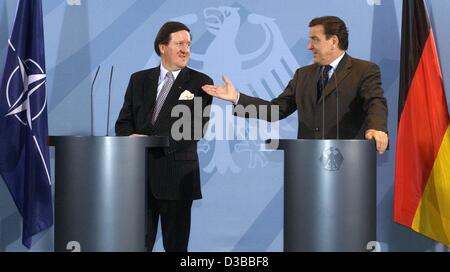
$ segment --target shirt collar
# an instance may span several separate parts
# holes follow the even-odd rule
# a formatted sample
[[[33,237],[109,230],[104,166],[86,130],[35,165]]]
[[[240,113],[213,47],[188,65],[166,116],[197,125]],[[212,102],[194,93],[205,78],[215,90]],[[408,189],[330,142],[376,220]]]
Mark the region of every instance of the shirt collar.
[[[161,62],[160,67],[160,73],[159,82],[162,83],[160,82],[164,81],[166,74],[169,72],[162,64]],[[174,79],[175,81],[177,77],[181,70],[176,70],[178,71],[172,71],[173,77],[174,75]]]
[[[332,66],[332,69],[333,71],[337,69],[338,65],[344,56],[346,52],[343,52],[342,54],[331,63],[330,62],[330,66]]]

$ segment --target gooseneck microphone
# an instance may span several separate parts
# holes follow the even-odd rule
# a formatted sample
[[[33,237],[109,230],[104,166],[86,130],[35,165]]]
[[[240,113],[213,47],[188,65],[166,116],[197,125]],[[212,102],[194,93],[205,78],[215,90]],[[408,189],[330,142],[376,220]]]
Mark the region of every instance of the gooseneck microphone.
[[[113,74],[113,70],[114,66],[111,66],[110,76],[109,81],[109,85],[108,102],[107,120],[107,123],[106,136],[109,136],[109,132],[110,114],[110,105],[111,91],[111,87]]]
[[[324,94],[324,90],[325,86],[324,81],[324,75],[325,66],[322,66],[320,70],[320,82],[321,86],[322,106],[322,139],[325,139],[325,103],[324,98],[325,100]],[[320,101],[320,96],[319,99]]]
[[[98,75],[100,68],[100,64],[97,69],[93,80],[91,86],[91,136],[93,136],[94,119],[93,116],[94,111],[93,106],[93,95],[94,85]]]
[[[339,125],[340,115],[339,117],[340,112],[339,95],[338,85],[337,74],[337,69],[336,69],[333,74],[334,75],[336,92],[336,123],[337,137],[338,141],[340,137],[339,134]]]

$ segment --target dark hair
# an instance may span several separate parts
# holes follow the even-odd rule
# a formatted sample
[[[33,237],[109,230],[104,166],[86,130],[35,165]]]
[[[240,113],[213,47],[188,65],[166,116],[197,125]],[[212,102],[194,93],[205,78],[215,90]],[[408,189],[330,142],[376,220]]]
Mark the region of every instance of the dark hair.
[[[179,22],[166,22],[160,29],[157,35],[156,36],[154,43],[154,49],[158,56],[160,56],[160,54],[159,45],[162,44],[166,45],[170,42],[171,36],[171,34],[180,31],[184,30],[190,33],[190,29],[185,25]]]
[[[348,30],[343,20],[335,16],[324,16],[315,18],[309,23],[309,28],[318,25],[322,25],[324,28],[324,33],[328,39],[335,34],[339,40],[339,48],[342,50],[348,50]]]

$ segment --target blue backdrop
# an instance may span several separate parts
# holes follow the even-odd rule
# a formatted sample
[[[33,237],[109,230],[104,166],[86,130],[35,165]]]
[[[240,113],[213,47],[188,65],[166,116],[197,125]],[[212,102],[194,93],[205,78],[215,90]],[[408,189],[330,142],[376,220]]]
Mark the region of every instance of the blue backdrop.
[[[114,135],[113,128],[123,101],[123,97],[131,72],[158,65],[158,59],[153,50],[153,40],[160,26],[167,20],[180,20],[192,29],[193,45],[190,66],[208,74],[219,84],[222,73],[227,74],[242,92],[272,99],[279,94],[297,67],[312,63],[312,55],[307,49],[308,22],[314,17],[326,15],[337,15],[345,21],[350,31],[348,53],[354,57],[372,60],[381,66],[383,85],[389,108],[389,130],[391,150],[378,158],[377,215],[377,239],[383,251],[447,251],[445,247],[394,223],[392,217],[400,46],[401,0],[317,0],[313,2],[290,0],[281,2],[266,0],[254,1],[214,0],[182,1],[178,0],[44,0],[43,4],[46,52],[49,127],[49,135],[88,135],[90,131],[90,86],[97,67],[101,66],[95,89],[94,135],[106,135],[107,101],[109,69],[114,64],[114,74],[111,102],[110,135]],[[283,165],[281,152],[262,152],[255,141],[202,141],[199,148],[202,171],[202,188],[204,199],[194,202],[189,251],[282,251]],[[447,96],[449,102],[450,47],[446,46],[449,40],[450,1],[428,0],[428,7],[435,34]],[[21,218],[3,181],[0,184],[0,251],[24,251],[21,241]],[[4,65],[5,53],[15,14],[16,0],[1,0],[0,8],[0,77]],[[53,228],[34,237],[33,251],[53,251]],[[297,122],[295,114],[279,124],[282,138],[296,138]],[[224,120],[218,115],[213,118],[218,124]],[[160,238],[156,250],[162,250]],[[223,108],[225,103],[214,101]]]

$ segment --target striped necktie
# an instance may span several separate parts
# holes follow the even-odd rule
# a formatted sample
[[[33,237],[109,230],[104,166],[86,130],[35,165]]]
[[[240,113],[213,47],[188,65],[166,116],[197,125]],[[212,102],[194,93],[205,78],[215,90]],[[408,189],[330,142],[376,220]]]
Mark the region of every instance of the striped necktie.
[[[331,65],[321,66],[321,74],[319,78],[319,80],[317,84],[317,101],[319,100],[322,95],[323,91],[325,88],[327,84],[329,79],[329,75],[328,74],[332,67]]]
[[[166,81],[163,86],[156,100],[153,113],[151,122],[154,125],[157,119],[163,104],[174,82],[174,77],[172,73],[168,71],[165,77]]]

